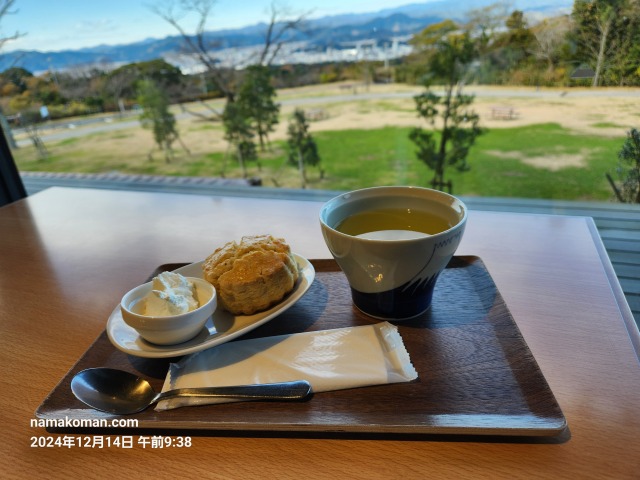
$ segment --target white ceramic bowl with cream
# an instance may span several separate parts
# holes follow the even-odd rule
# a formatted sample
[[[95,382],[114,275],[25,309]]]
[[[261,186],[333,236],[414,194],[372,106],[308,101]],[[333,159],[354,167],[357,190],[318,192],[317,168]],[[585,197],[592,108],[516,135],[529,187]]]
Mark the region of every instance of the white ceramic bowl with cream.
[[[194,310],[175,315],[162,316],[144,315],[144,299],[151,292],[153,282],[148,282],[133,289],[123,296],[120,304],[120,308],[124,322],[136,330],[142,338],[154,344],[163,345],[179,344],[195,337],[202,329],[217,307],[217,297],[215,289],[210,283],[202,279],[193,277],[185,277],[194,285],[199,307]]]
[[[430,307],[437,278],[453,256],[462,238],[467,218],[467,208],[458,198],[440,191],[417,187],[392,186],[367,188],[346,193],[333,198],[324,205],[320,213],[321,229],[328,248],[346,276],[350,286],[354,303],[361,311],[376,318],[395,320],[408,319],[422,314]],[[404,209],[437,216],[448,223],[443,231],[429,235],[414,232],[388,231],[372,232],[358,236],[343,233],[337,229],[346,218],[364,212],[381,210]]]

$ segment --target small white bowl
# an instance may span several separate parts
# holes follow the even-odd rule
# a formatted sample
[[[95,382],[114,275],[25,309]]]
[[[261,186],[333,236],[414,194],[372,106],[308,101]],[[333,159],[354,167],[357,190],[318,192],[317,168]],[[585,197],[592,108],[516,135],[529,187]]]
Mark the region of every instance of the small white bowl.
[[[141,304],[140,300],[152,290],[152,282],[148,282],[132,289],[124,295],[120,303],[120,308],[124,322],[136,330],[142,338],[152,343],[160,345],[168,345],[182,343],[195,337],[202,329],[206,322],[216,309],[217,303],[216,289],[208,282],[202,279],[193,277],[185,277],[195,285],[197,297],[200,305],[197,309],[186,313],[170,316],[147,316],[136,310],[136,306]]]

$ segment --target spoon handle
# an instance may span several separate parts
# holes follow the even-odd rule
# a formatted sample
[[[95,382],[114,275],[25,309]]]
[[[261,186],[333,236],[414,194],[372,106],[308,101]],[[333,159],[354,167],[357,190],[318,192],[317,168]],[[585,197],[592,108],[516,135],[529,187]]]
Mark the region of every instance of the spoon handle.
[[[152,403],[169,398],[178,397],[195,397],[224,398],[254,400],[270,400],[274,401],[293,400],[300,400],[304,399],[312,393],[312,386],[305,380],[297,380],[299,381],[233,386],[224,386],[193,388],[181,388],[159,393],[154,399]]]

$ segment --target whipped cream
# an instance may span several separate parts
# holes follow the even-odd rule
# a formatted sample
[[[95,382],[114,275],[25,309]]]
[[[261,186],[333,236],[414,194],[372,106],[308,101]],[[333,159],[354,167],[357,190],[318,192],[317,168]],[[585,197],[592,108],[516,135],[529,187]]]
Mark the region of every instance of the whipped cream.
[[[153,278],[152,283],[152,290],[145,298],[144,315],[151,316],[168,316],[181,314],[194,310],[199,307],[195,286],[183,276],[177,273],[171,272],[164,272]]]

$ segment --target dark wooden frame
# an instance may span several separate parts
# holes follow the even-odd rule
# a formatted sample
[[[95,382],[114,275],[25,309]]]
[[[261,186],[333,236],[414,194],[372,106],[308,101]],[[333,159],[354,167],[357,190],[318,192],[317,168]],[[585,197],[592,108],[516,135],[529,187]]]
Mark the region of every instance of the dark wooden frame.
[[[26,197],[27,193],[14,160],[12,153],[1,126],[0,127],[0,206],[7,204]]]

